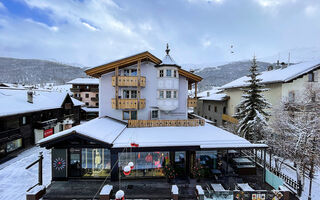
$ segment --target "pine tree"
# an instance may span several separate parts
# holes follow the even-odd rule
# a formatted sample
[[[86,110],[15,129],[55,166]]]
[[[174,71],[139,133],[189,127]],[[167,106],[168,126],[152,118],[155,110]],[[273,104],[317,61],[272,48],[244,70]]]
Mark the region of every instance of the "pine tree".
[[[246,88],[242,89],[243,93],[242,98],[240,103],[237,107],[238,111],[235,115],[239,122],[237,129],[238,134],[247,139],[256,142],[263,139],[263,129],[267,124],[266,117],[271,116],[265,109],[271,108],[271,104],[267,102],[262,93],[262,92],[267,91],[261,83],[262,80],[257,77],[261,74],[257,70],[258,67],[256,61],[255,56],[252,61],[252,65],[250,68],[250,74],[246,76],[250,79],[247,81],[250,85]]]

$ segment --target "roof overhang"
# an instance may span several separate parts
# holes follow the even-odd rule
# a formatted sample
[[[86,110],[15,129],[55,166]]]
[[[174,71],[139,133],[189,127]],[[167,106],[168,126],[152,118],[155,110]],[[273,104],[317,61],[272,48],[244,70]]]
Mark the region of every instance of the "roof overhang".
[[[178,71],[179,75],[181,75],[187,78],[189,83],[198,82],[200,82],[203,78],[197,75],[182,69],[179,69]]]
[[[160,64],[161,62],[161,60],[147,51],[131,56],[121,59],[105,64],[89,69],[85,71],[87,75],[98,78],[101,77],[102,74],[108,73],[114,71],[116,67],[122,68],[125,67],[135,64],[139,61],[143,62],[144,61],[150,61],[156,64]]]

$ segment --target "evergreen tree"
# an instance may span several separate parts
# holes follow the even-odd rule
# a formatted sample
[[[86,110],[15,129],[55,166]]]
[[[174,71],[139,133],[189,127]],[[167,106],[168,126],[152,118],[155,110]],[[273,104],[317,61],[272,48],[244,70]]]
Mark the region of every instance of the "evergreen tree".
[[[255,56],[252,61],[252,65],[250,68],[250,74],[246,76],[250,79],[246,81],[250,85],[246,88],[242,89],[243,93],[242,98],[240,103],[237,107],[239,111],[234,115],[239,121],[237,128],[237,131],[239,135],[251,141],[256,142],[263,139],[263,129],[267,124],[266,117],[271,115],[264,110],[272,107],[268,102],[267,102],[262,93],[263,92],[268,90],[259,82],[263,81],[257,77],[261,74],[257,70],[258,67],[256,61]]]

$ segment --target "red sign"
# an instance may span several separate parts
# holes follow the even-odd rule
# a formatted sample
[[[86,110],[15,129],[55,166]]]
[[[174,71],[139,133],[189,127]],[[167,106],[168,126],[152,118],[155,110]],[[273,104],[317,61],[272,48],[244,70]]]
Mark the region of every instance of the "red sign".
[[[53,128],[45,130],[44,131],[44,138],[49,137],[47,136],[53,135]]]

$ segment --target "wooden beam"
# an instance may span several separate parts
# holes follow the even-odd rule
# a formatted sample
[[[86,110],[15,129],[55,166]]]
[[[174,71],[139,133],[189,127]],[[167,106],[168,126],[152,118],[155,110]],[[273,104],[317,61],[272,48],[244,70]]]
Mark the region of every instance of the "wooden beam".
[[[119,88],[118,83],[119,69],[117,66],[115,69],[115,93],[116,105],[116,109],[118,109],[118,105],[119,101],[118,97],[119,95],[118,94],[118,90]]]
[[[195,98],[197,98],[197,82],[195,82]]]
[[[140,85],[141,77],[141,60],[138,60],[137,69],[138,80],[137,93],[138,105],[138,109],[140,109],[140,105],[141,89],[141,83]]]

